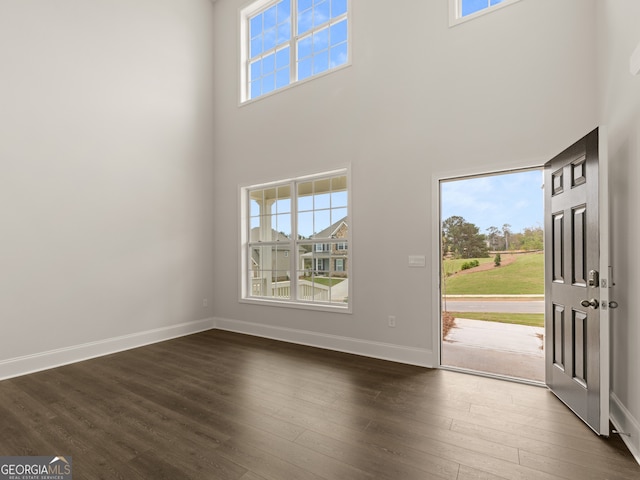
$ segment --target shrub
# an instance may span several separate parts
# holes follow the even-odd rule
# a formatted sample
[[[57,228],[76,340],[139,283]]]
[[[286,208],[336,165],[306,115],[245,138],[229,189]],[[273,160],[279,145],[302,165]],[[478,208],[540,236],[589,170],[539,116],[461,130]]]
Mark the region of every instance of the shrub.
[[[494,260],[494,264],[497,268],[498,267],[501,265],[501,257],[500,253],[497,253],[495,256]]]
[[[480,264],[479,260],[475,259],[467,262],[464,262],[461,266],[461,270],[465,270],[473,268],[479,266]]]

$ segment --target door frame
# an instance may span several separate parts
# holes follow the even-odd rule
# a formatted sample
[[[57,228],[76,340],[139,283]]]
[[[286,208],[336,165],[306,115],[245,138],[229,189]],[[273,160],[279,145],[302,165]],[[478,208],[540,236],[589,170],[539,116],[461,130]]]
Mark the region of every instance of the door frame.
[[[432,333],[433,343],[432,347],[433,357],[432,364],[434,368],[449,369],[449,367],[441,365],[442,344],[441,340],[442,324],[442,287],[441,262],[442,256],[441,227],[441,193],[440,188],[441,182],[459,179],[490,176],[534,170],[544,171],[544,165],[548,159],[534,164],[528,163],[504,165],[488,165],[484,168],[476,167],[432,174],[432,197],[431,201],[432,211],[432,245],[436,248],[432,248],[432,265],[438,267],[438,273],[435,288],[432,288],[432,318],[437,318],[438,322],[432,322]],[[519,383],[523,383],[545,387],[542,383],[477,371],[473,371],[474,375],[495,378],[499,378]]]
[[[432,174],[431,210],[432,214],[432,247],[432,265],[439,267],[435,288],[432,288],[432,318],[438,318],[437,322],[432,322],[432,364],[434,368],[444,368],[441,363],[442,300],[441,249],[441,197],[440,186],[441,182],[458,178],[485,176],[531,169],[544,169],[546,164],[556,155],[549,155],[536,161],[521,164],[499,165],[486,164],[483,169],[476,167]],[[599,162],[598,187],[600,242],[600,253],[599,266],[602,280],[606,280],[606,286],[601,284],[599,301],[608,305],[610,300],[610,289],[615,285],[611,261],[610,238],[610,214],[608,138],[608,130],[606,125],[600,125],[598,150]],[[610,354],[611,350],[610,327],[610,307],[601,311],[601,324],[600,339],[605,348],[600,348],[600,364],[607,367],[599,369],[603,380],[600,384],[607,387],[600,389],[600,404],[606,406],[600,420],[600,432],[609,432],[610,413]],[[473,372],[479,376],[489,376],[495,378],[500,376]],[[520,379],[508,379],[516,383]],[[545,349],[545,362],[547,353]],[[558,152],[563,150],[559,147]]]

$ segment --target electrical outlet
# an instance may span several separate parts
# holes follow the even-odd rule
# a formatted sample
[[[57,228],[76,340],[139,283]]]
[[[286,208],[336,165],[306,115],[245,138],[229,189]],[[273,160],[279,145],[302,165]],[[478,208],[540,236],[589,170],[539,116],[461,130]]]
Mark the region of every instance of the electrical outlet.
[[[388,319],[388,327],[393,328],[397,327],[396,326],[396,317],[394,316],[389,316]]]
[[[207,307],[208,305],[208,299],[203,299],[202,303],[203,307]]]

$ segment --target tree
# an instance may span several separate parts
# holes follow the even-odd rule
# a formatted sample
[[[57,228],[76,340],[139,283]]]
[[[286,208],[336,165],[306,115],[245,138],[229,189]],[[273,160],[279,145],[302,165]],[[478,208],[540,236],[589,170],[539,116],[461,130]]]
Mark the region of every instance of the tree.
[[[498,250],[498,247],[501,242],[502,238],[500,231],[496,226],[492,226],[487,229],[489,245],[491,250]]]
[[[479,234],[479,228],[475,225],[466,221],[463,217],[457,216],[452,216],[443,221],[442,230],[443,253],[450,252],[455,258],[473,258],[488,257],[488,249],[486,244],[485,235]]]
[[[511,233],[509,237],[509,242],[511,250],[540,251],[544,249],[544,232],[541,226],[534,227],[525,227],[522,232],[515,233]]]
[[[510,249],[509,248],[509,236],[511,233],[510,229],[512,225],[508,224],[504,224],[502,228],[505,244],[505,251]]]

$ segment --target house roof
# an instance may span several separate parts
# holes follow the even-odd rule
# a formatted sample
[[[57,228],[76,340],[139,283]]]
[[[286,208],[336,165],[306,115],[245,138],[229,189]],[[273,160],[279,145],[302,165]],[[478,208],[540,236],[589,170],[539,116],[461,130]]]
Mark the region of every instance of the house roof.
[[[343,218],[339,220],[327,228],[311,236],[312,239],[321,238],[330,238],[334,236],[343,224],[348,227],[348,225],[346,221],[347,217],[343,217]]]

